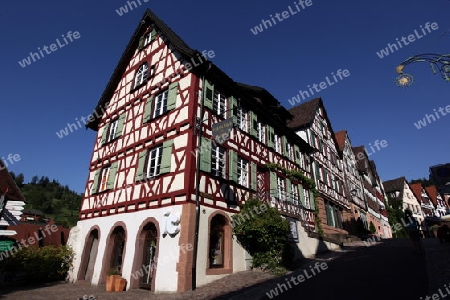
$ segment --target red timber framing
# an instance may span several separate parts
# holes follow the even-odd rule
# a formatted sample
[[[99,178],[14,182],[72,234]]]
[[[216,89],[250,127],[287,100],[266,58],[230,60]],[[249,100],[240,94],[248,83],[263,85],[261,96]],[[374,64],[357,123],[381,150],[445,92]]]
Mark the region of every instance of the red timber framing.
[[[301,155],[308,156],[304,152],[311,151],[307,144],[286,127],[283,123],[274,121],[279,117],[273,113],[279,103],[266,91],[263,99],[257,98],[254,90],[241,84],[237,87],[227,82],[227,78],[220,80],[214,75],[205,80],[205,85],[210,86],[212,90],[218,90],[226,96],[227,102],[225,113],[218,115],[207,105],[198,104],[198,110],[202,120],[203,144],[198,151],[199,155],[210,155],[211,145],[219,145],[219,143],[212,142],[215,138],[212,134],[212,125],[229,118],[237,118],[236,108],[232,109],[234,99],[238,104],[237,109],[244,109],[247,113],[247,130],[242,130],[236,127],[236,121],[227,141],[223,142],[220,146],[225,149],[225,176],[214,176],[209,171],[200,170],[200,196],[202,205],[219,209],[234,213],[239,211],[238,207],[247,199],[256,197],[273,207],[277,207],[283,215],[293,217],[301,221],[303,225],[313,229],[315,225],[314,209],[301,206],[302,200],[295,204],[291,201],[284,201],[276,196],[270,197],[268,192],[272,188],[270,183],[269,170],[265,167],[268,163],[277,164],[285,168],[295,170],[302,170],[305,175],[309,177],[308,169],[302,168],[292,155],[289,159],[284,153],[278,153],[273,147],[269,147],[266,143],[260,142],[254,133],[252,118],[265,125],[265,137],[269,135],[267,125],[274,129],[279,135],[285,137],[286,141],[302,149]],[[249,176],[246,187],[233,180],[229,180],[232,172],[230,164],[230,153],[234,154],[248,162],[251,166],[248,171]],[[271,110],[266,109],[264,103],[267,107],[276,106]],[[280,115],[286,111],[276,112]],[[279,174],[285,180],[285,175]],[[268,101],[276,101],[269,104]]]

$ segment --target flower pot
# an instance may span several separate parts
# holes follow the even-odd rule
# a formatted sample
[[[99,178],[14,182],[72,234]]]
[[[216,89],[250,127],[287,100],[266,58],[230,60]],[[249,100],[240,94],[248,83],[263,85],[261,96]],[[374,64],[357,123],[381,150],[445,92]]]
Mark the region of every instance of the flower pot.
[[[113,291],[115,290],[115,286],[116,278],[120,278],[120,275],[109,275],[107,276],[106,287],[106,291]]]
[[[115,290],[116,292],[120,292],[124,291],[126,286],[127,280],[123,278],[118,277],[118,278],[115,279]]]

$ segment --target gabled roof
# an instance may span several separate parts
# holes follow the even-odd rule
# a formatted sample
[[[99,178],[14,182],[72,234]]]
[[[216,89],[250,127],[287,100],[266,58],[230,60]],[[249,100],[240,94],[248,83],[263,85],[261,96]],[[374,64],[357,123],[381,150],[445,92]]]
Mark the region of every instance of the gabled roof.
[[[20,201],[24,201],[25,203],[25,200],[20,190],[17,186],[15,182],[9,173],[6,167],[6,166],[0,158],[0,195],[2,195],[6,194],[6,198],[9,200]]]
[[[343,152],[345,147],[345,142],[347,135],[347,131],[345,130],[340,130],[342,131],[335,132],[335,138],[337,142],[337,147],[340,152]]]
[[[140,37],[145,31],[148,26],[153,23],[162,33],[181,55],[186,58],[192,58],[198,55],[197,54],[201,55],[198,51],[191,48],[169,27],[152,12],[151,10],[147,9],[129,41],[101,97],[94,111],[98,113],[99,117],[95,114],[95,119],[89,122],[84,126],[93,130],[97,130],[97,128],[104,110],[102,109],[109,100],[113,96],[115,89],[120,81],[125,70],[135,51],[138,46]],[[204,64],[199,65],[204,67]]]
[[[289,111],[293,116],[292,121],[288,123],[288,127],[289,127],[293,130],[298,130],[307,127],[311,126],[314,119],[316,115],[317,110],[321,104],[323,108],[323,103],[321,98],[316,98],[314,99],[289,109]],[[324,112],[326,116],[326,113],[324,108]]]
[[[93,130],[98,130],[98,126],[104,111],[104,107],[111,98],[139,44],[139,39],[148,27],[154,25],[166,39],[166,43],[174,47],[181,55],[186,60],[197,58],[202,55],[199,51],[190,47],[165,23],[156,16],[151,10],[147,9],[129,41],[94,111],[94,119],[85,126]],[[292,115],[280,104],[278,100],[274,97],[266,90],[260,87],[235,82],[225,73],[210,61],[208,63],[195,67],[191,70],[193,73],[200,74],[208,72],[208,78],[219,82],[233,92],[260,104],[256,105],[255,109],[265,106],[267,110],[261,113],[267,115],[269,119],[282,123],[285,129],[287,120],[292,118]],[[302,140],[297,142],[299,142],[303,151],[308,152],[314,151],[307,143]]]
[[[431,200],[434,205],[437,206],[438,203],[437,198],[438,194],[437,190],[435,186],[427,186],[429,187],[425,187],[425,189],[430,197]]]
[[[385,192],[388,193],[392,192],[399,191],[402,193],[403,193],[404,185],[406,181],[406,178],[404,177],[401,177],[391,180],[384,181],[383,184]]]
[[[415,196],[419,201],[420,202],[422,202],[422,198],[421,194],[422,190],[422,186],[420,182],[416,183],[410,184],[409,185],[412,191]]]
[[[366,168],[366,160],[368,164],[368,160],[369,161],[367,153],[364,146],[355,146],[357,147],[352,147],[352,149],[357,161],[356,164],[358,171],[368,173],[368,168]],[[361,152],[364,156],[364,159],[360,159],[360,154]]]
[[[290,114],[293,116],[290,122],[288,122],[287,126],[294,131],[297,131],[311,126],[314,120],[317,113],[319,107],[321,107],[328,125],[331,137],[334,142],[337,152],[342,159],[342,152],[340,152],[338,148],[338,144],[329,118],[323,103],[322,98],[316,98],[314,99],[289,109]]]

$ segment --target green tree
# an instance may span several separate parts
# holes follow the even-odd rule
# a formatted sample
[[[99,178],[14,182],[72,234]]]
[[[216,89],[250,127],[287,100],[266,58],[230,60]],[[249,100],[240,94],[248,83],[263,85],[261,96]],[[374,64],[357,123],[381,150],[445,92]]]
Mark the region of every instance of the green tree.
[[[407,233],[403,225],[402,221],[404,218],[404,213],[402,209],[403,205],[403,201],[392,198],[388,197],[388,204],[386,207],[386,209],[388,213],[388,220],[391,227],[393,233],[393,237],[398,238],[404,238],[408,237]]]
[[[256,199],[249,199],[245,203],[241,208],[240,213],[232,216],[233,232],[239,242],[243,247],[253,258],[253,267],[263,267],[273,271],[282,265],[286,265],[292,259],[292,255],[288,255],[290,248],[290,244],[287,239],[290,229],[289,222],[283,218],[276,208],[271,208],[261,201]]]
[[[370,232],[373,234],[377,233],[376,232],[376,230],[375,226],[371,220],[369,227]]]

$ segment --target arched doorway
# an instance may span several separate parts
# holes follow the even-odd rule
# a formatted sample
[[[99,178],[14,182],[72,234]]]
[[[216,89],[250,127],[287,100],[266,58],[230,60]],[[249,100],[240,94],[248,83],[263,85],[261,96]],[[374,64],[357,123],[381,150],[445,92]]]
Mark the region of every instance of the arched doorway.
[[[208,254],[206,274],[209,275],[214,275],[232,273],[232,242],[230,221],[223,215],[218,213],[212,216],[209,222],[209,229]]]
[[[157,231],[155,225],[152,223],[148,223],[143,229],[143,235],[144,239],[143,243],[142,260],[143,275],[140,280],[139,284],[139,288],[147,289],[152,290],[152,283],[154,278],[156,274],[156,263],[155,259],[157,243]]]
[[[118,270],[120,274],[122,271],[123,260],[126,240],[124,227],[118,226],[113,231],[111,235],[111,239],[112,243],[111,253],[108,270],[113,269],[115,269]]]
[[[86,241],[83,252],[82,256],[82,260],[80,265],[80,269],[79,273],[78,280],[82,280],[91,281],[93,276],[94,268],[98,250],[99,238],[99,233],[97,229],[93,229],[90,233]]]

